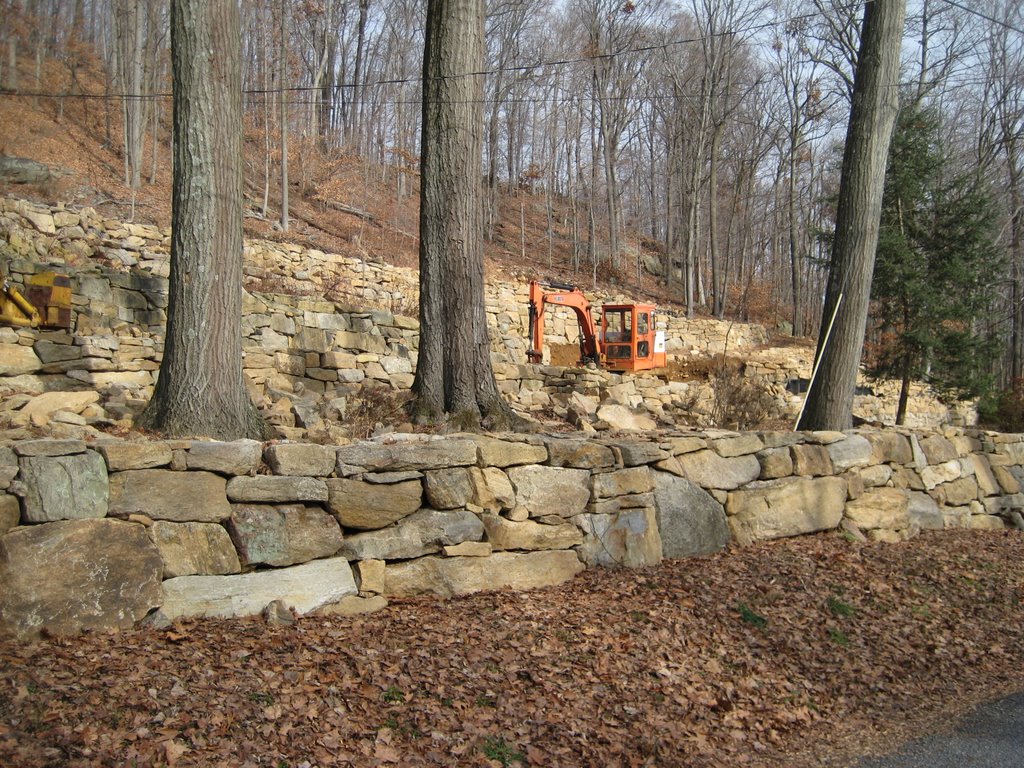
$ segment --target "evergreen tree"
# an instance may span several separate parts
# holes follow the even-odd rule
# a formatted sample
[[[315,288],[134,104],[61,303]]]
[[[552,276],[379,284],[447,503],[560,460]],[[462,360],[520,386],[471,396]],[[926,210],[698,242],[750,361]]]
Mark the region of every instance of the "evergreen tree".
[[[989,364],[997,356],[998,340],[991,330],[992,278],[1001,272],[994,203],[978,176],[967,173],[954,173],[940,145],[938,115],[915,103],[901,109],[890,151],[874,277],[872,285],[874,340],[867,363],[868,374],[880,378],[896,378],[902,382],[895,423],[905,422],[910,383],[915,380],[926,381],[945,397],[961,400],[981,395],[990,387]]]

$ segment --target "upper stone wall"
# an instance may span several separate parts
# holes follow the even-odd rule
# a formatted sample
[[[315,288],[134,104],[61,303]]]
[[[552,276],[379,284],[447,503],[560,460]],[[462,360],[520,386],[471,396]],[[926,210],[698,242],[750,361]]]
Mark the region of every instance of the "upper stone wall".
[[[415,312],[418,288],[415,271],[286,244],[250,240],[246,245],[246,292],[243,313],[244,366],[256,399],[283,437],[330,439],[330,419],[343,418],[352,400],[369,387],[408,388],[412,381],[418,343],[418,321],[401,313]],[[162,352],[162,335],[166,317],[170,230],[106,219],[92,209],[71,210],[0,198],[0,250],[13,283],[49,267],[72,275],[75,324],[71,334],[0,328],[0,384],[16,395],[92,389],[114,401],[114,414],[89,412],[85,420],[125,418],[149,397]],[[527,365],[528,285],[491,281],[485,291],[498,386],[509,401],[526,414],[554,411],[557,416],[572,417],[570,400],[578,394],[592,403],[577,400],[576,417],[600,427],[605,421],[589,418],[601,403],[642,409],[660,425],[709,424],[715,396],[708,382],[665,381],[655,377]],[[708,357],[725,352],[748,359],[745,375],[763,377],[780,413],[794,418],[802,399],[786,391],[787,382],[809,375],[813,350],[806,347],[762,348],[768,337],[761,326],[664,315],[670,358]],[[909,426],[930,428],[952,420],[949,410],[921,387],[915,389]],[[855,415],[872,422],[891,422],[897,392],[872,383],[882,396],[864,395],[856,400]],[[546,345],[578,343],[578,328],[572,315],[555,311],[547,324]],[[83,411],[59,407],[62,418],[77,422]],[[9,427],[29,423],[28,413],[7,418]],[[592,295],[592,301],[627,299]]]

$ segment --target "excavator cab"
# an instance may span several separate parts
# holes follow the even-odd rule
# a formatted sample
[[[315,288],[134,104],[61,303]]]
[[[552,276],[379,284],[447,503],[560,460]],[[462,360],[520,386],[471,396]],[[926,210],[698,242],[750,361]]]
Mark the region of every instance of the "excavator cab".
[[[648,304],[603,305],[600,332],[600,344],[606,369],[613,371],[639,371],[663,367],[667,364],[664,332],[656,330],[656,307]]]

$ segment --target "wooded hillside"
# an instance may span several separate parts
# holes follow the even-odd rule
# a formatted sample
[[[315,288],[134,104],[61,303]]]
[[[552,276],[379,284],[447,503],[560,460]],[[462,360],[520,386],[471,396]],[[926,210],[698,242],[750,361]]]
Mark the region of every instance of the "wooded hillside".
[[[862,7],[837,0],[576,0],[554,5],[533,0],[495,0],[488,5],[484,139],[485,231],[489,262],[586,283],[616,279],[692,313],[759,320],[801,336],[817,331],[834,220],[834,201]],[[410,0],[257,0],[244,4],[242,17],[246,142],[243,155],[249,229],[409,266],[415,262],[423,8]],[[166,222],[170,199],[168,7],[167,0],[3,0],[0,36],[0,153],[31,157],[68,173],[34,191],[39,196],[105,204],[139,218]],[[996,216],[990,236],[1002,257],[997,271],[984,277],[985,311],[961,321],[999,343],[1000,352],[982,361],[994,383],[1009,388],[1024,372],[1021,262],[1024,257],[1024,85],[1024,11],[1012,0],[988,0],[968,6],[943,0],[916,0],[908,5],[901,83],[901,103],[931,111],[943,179],[967,178],[990,199]],[[877,313],[867,343],[881,355],[902,329],[891,313]]]

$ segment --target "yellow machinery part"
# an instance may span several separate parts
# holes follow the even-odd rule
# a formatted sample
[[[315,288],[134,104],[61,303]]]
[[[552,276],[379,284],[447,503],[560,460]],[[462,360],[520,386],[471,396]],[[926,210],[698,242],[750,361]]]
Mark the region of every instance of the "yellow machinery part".
[[[36,327],[70,329],[71,321],[72,296],[70,278],[66,275],[49,271],[26,277],[23,291],[4,278],[0,294],[0,323],[22,327]]]
[[[24,327],[37,327],[41,321],[41,316],[34,306],[25,298],[17,288],[12,286],[4,279],[3,288],[0,292],[0,323]]]

